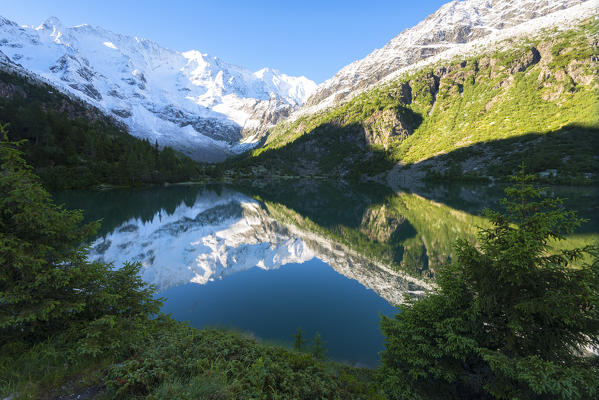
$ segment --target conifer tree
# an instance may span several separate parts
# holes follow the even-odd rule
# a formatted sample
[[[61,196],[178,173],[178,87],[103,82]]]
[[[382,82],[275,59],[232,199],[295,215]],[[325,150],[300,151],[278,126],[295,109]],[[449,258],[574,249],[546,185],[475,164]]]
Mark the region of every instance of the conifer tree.
[[[292,336],[294,336],[294,346],[293,344],[294,349],[298,351],[302,351],[306,342],[307,342],[304,337],[304,333],[300,327],[298,327],[296,333]]]
[[[316,333],[312,347],[311,352],[317,359],[325,359],[325,356],[327,351],[325,346],[325,342],[323,341],[321,336],[320,333]]]
[[[573,231],[581,222],[572,211],[565,211],[559,199],[542,196],[542,191],[531,185],[532,175],[527,175],[523,168],[515,178],[516,186],[506,189],[505,212],[485,211],[492,226],[479,230],[478,245],[461,240],[456,243],[457,262],[440,270],[437,290],[422,300],[409,302],[394,318],[383,318],[381,326],[386,339],[386,349],[381,353],[383,364],[380,373],[384,385],[392,398],[409,398],[590,399],[599,396],[599,356],[584,353],[590,348],[599,346],[599,265],[596,246],[556,251],[550,246]]]
[[[94,338],[86,344],[95,351],[100,351],[102,340],[114,340],[105,334],[116,326],[123,328],[147,321],[149,317],[159,311],[160,302],[152,298],[153,289],[145,286],[138,274],[139,265],[128,264],[117,270],[113,270],[110,265],[88,262],[84,242],[94,233],[98,226],[97,222],[81,225],[82,215],[81,211],[68,211],[54,204],[49,194],[45,191],[17,148],[21,144],[7,141],[6,126],[0,126],[0,344],[16,340],[23,340],[32,343],[70,330],[76,336]]]

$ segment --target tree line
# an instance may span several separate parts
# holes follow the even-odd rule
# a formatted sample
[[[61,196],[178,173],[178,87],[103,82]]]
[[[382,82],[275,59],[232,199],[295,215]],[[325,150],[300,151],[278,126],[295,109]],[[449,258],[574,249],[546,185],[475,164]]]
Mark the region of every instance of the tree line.
[[[0,121],[9,125],[9,139],[14,141],[27,140],[21,147],[25,158],[34,168],[47,188],[54,189],[86,188],[102,184],[125,185],[131,186],[156,183],[185,181],[198,178],[205,169],[192,160],[169,147],[159,148],[158,142],[151,143],[148,139],[139,139],[130,135],[124,126],[102,114],[90,106],[59,93],[49,85],[33,82],[24,77],[0,71],[0,83],[17,89],[12,95],[0,99]]]

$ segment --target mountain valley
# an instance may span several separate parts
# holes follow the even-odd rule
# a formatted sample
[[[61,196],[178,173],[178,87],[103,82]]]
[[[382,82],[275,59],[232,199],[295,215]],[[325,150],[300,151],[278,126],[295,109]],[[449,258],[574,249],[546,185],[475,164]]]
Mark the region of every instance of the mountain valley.
[[[303,77],[291,77],[268,68],[253,72],[197,51],[175,52],[144,39],[122,35],[87,25],[65,28],[57,18],[50,18],[36,28],[21,26],[4,18],[0,23],[0,57],[60,90],[91,104],[124,125],[131,134],[163,147],[168,146],[204,163],[230,159],[221,169],[230,169],[234,176],[290,175],[322,175],[355,179],[389,180],[389,184],[426,179],[497,179],[510,173],[523,160],[540,176],[585,183],[595,181],[597,109],[597,45],[596,0],[532,1],[470,0],[452,1],[414,27],[404,31],[382,48],[340,70],[335,76],[319,85]],[[563,155],[553,151],[558,142],[568,148]],[[527,150],[534,145],[539,150],[535,156]]]
[[[463,0],[419,2],[192,2],[57,2],[31,1],[6,3],[0,27],[0,399],[367,399],[371,400],[524,399],[588,400],[599,392],[599,0]],[[35,26],[11,21],[21,19],[36,23],[53,14],[111,26],[68,25],[54,16]],[[340,55],[368,54],[340,69]],[[257,72],[228,62],[225,57],[255,66]],[[226,56],[222,59],[195,49],[197,45]],[[265,63],[295,72],[293,76],[261,65]],[[321,85],[303,75],[320,75]],[[157,41],[134,36],[141,31]]]

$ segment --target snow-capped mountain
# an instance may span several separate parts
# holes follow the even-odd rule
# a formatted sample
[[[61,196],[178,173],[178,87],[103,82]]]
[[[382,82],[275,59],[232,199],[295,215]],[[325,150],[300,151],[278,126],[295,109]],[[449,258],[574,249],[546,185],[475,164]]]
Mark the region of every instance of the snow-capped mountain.
[[[254,72],[197,51],[178,52],[164,48],[149,40],[123,35],[88,25],[65,27],[57,18],[50,18],[37,27],[20,26],[0,16],[0,59],[4,54],[11,61],[40,76],[59,88],[76,95],[123,121],[135,136],[156,140],[161,145],[169,145],[199,160],[216,161],[252,145],[275,123],[298,107],[316,89],[316,84],[305,77],[291,77],[269,68]]]
[[[453,0],[440,8],[417,25],[404,31],[387,43],[383,48],[375,50],[367,56],[346,66],[331,78],[321,84],[304,105],[302,112],[314,111],[341,102],[364,89],[385,79],[408,67],[452,50],[451,55],[456,56],[465,50],[464,45],[478,41],[483,45],[504,32],[508,34],[517,34],[519,26],[527,24],[526,29],[534,31],[543,27],[530,22],[562,12],[564,18],[568,20],[567,10],[578,9],[584,13],[597,13],[598,2],[594,0]],[[544,25],[560,25],[561,20],[549,20],[545,18]]]

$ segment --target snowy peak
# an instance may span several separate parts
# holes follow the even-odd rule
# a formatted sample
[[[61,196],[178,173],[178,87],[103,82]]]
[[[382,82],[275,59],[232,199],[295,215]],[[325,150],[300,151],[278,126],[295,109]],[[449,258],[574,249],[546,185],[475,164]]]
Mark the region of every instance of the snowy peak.
[[[299,77],[293,77],[286,75],[275,69],[264,68],[254,73],[254,76],[265,83],[268,89],[272,93],[280,93],[287,101],[292,102],[297,105],[303,104],[310,94],[316,90],[317,85],[312,81],[303,76]]]
[[[54,32],[60,32],[60,31],[63,27],[62,23],[57,17],[53,17],[53,16],[48,18],[41,24],[36,28],[37,31],[48,30]]]
[[[269,68],[256,72],[234,65],[196,50],[181,53],[165,48],[150,40],[120,34],[89,25],[65,27],[57,17],[50,17],[37,27],[20,27],[15,23],[4,18],[0,19],[0,50],[12,61],[47,80],[60,89],[78,96],[126,123],[134,135],[174,147],[199,160],[216,161],[224,159],[227,155],[243,150],[252,145],[246,138],[251,137],[256,141],[275,123],[301,105],[316,88],[315,83],[303,77],[291,77]]]
[[[14,22],[4,17],[0,16],[0,26],[7,25],[15,27],[18,27],[18,25]]]
[[[557,13],[562,11],[595,4],[596,14],[597,0],[454,0],[442,6],[434,13],[413,27],[405,30],[380,49],[375,50],[363,59],[354,62],[341,69],[335,76],[321,84],[305,104],[314,110],[338,103],[351,97],[355,93],[381,81],[400,70],[447,51],[452,50],[469,43],[495,36],[502,32],[506,32],[530,21]]]
[[[586,2],[586,0],[463,0],[455,0],[444,5],[436,12],[414,27],[405,32],[412,33],[414,43],[425,45],[433,43],[443,43],[447,44],[464,43],[479,37],[483,37],[496,31],[515,26],[536,18]],[[399,35],[394,40],[400,39]]]

